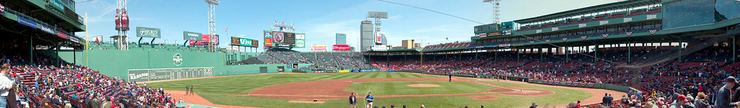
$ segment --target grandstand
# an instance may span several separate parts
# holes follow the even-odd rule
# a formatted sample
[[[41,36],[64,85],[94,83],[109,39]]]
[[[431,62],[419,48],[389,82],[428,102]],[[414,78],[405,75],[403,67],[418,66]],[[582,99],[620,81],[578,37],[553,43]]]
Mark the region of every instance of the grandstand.
[[[437,74],[451,74],[463,76],[525,79],[533,83],[558,84],[565,83],[569,86],[577,86],[601,88],[592,85],[586,86],[581,84],[608,84],[633,88],[642,92],[646,97],[637,98],[641,102],[656,102],[658,97],[675,100],[677,94],[696,96],[697,92],[714,93],[722,86],[722,78],[738,75],[737,35],[739,36],[740,18],[737,14],[740,7],[727,4],[729,0],[702,0],[688,1],[658,0],[629,0],[593,6],[512,21],[520,26],[508,27],[505,23],[491,30],[483,30],[476,27],[475,33],[480,35],[473,36],[470,42],[462,42],[446,43],[426,46],[423,50],[400,51],[375,51],[366,53],[371,63],[383,71],[416,71]],[[621,91],[633,93],[627,89],[614,89]],[[698,5],[695,9],[687,5]],[[707,11],[718,11],[713,13]],[[647,97],[653,95],[657,97]]]
[[[311,71],[328,71],[349,70],[353,70],[372,69],[373,67],[369,64],[365,62],[365,58],[360,53],[356,52],[308,52],[304,53],[285,49],[279,49],[275,48],[263,53],[256,57],[261,62],[273,64],[310,64],[312,65],[301,68],[302,70]]]

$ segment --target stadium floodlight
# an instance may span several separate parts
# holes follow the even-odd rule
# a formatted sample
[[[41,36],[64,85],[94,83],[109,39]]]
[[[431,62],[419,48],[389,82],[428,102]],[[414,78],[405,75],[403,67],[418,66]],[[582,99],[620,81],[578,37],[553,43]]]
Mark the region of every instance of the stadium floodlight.
[[[208,4],[208,29],[210,36],[216,36],[216,31],[215,14],[215,6],[219,4],[219,0],[206,0],[206,1]],[[215,51],[215,40],[211,39],[208,43],[209,43],[209,48],[212,50],[210,51]]]
[[[382,45],[382,41],[381,40],[382,36],[381,27],[381,21],[382,19],[386,19],[388,18],[388,14],[387,12],[383,12],[371,11],[369,12],[368,13],[368,18],[373,18],[375,21],[375,30],[374,35],[376,39],[376,45]]]
[[[492,22],[496,24],[500,23],[500,4],[501,0],[483,0],[484,3],[491,3],[493,6],[493,18],[494,22]]]
[[[375,18],[386,19],[388,18],[388,14],[387,12],[383,12],[371,11],[372,12],[368,12],[368,18]]]

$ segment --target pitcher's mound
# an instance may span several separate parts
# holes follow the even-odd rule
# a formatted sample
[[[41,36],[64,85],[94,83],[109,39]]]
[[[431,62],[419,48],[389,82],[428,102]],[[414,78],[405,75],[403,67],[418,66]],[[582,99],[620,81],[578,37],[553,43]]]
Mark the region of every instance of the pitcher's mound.
[[[432,84],[411,84],[406,86],[413,87],[418,87],[422,88],[433,87],[440,87],[440,85]]]

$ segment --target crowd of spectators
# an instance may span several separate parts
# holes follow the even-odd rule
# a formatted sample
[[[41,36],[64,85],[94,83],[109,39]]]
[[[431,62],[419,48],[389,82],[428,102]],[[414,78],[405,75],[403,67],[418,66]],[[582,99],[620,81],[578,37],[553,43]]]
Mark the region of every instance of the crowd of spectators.
[[[33,108],[42,107],[65,108],[115,108],[138,107],[147,107],[174,108],[176,104],[175,99],[172,99],[171,95],[166,93],[161,89],[153,89],[137,85],[135,82],[126,82],[123,80],[112,78],[86,67],[71,65],[72,64],[49,65],[44,64],[56,64],[51,61],[40,56],[35,56],[36,59],[33,64],[19,56],[0,56],[0,63],[4,64],[4,71],[8,71],[7,77],[14,81],[11,92],[8,97],[8,107],[16,107]]]
[[[324,70],[342,70],[346,69],[350,70],[355,69],[369,69],[373,67],[365,61],[366,60],[361,53],[355,52],[308,52],[286,51],[271,50],[260,54],[262,55],[257,56],[258,59],[265,63],[272,64],[312,64],[311,66],[305,67],[302,69],[311,70],[315,70],[319,69]]]
[[[553,54],[498,52],[426,55],[420,61],[420,57],[411,57],[415,59],[401,59],[409,57],[393,56],[378,58],[371,58],[371,64],[383,70],[413,70],[436,74],[450,74],[479,77],[503,76],[508,77],[520,77],[532,80],[554,81],[561,82],[596,83],[620,85],[632,87],[640,90],[627,96],[621,96],[624,100],[614,100],[617,101],[625,101],[613,105],[647,106],[645,105],[665,106],[676,105],[680,99],[685,99],[687,103],[697,103],[692,101],[700,99],[699,92],[707,105],[714,105],[713,101],[716,93],[722,85],[723,79],[729,76],[737,76],[739,63],[729,61],[728,47],[711,47],[668,61],[645,66],[631,67],[626,64],[637,64],[628,62],[627,58],[631,58],[633,62],[638,61],[650,61],[652,57],[660,57],[665,55],[653,55],[662,52],[675,49],[658,47],[631,48],[631,54],[627,54],[627,50],[619,48],[607,49],[600,49],[596,55],[592,52],[586,52],[579,54],[559,55]]]

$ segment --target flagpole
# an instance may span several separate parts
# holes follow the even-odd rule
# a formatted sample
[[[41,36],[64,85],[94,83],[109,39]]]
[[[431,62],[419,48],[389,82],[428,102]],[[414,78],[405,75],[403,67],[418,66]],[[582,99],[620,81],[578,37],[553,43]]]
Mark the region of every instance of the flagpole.
[[[90,30],[88,28],[88,15],[86,11],[84,20],[85,26],[85,49],[84,47],[85,53],[85,66],[89,66],[89,59],[88,61],[89,53],[89,32]]]

